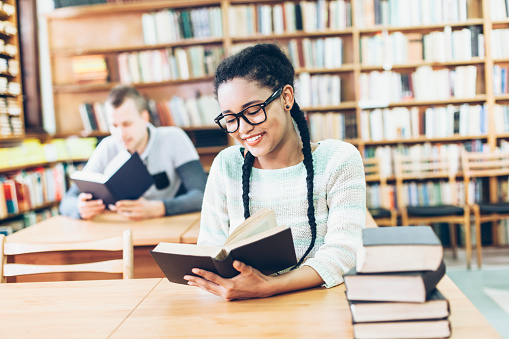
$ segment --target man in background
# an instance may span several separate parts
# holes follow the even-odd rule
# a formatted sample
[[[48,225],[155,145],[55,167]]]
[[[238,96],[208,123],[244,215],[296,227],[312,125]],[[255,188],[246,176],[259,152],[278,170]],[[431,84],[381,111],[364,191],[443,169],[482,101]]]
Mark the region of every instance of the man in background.
[[[102,200],[93,200],[91,193],[80,193],[78,187],[73,184],[60,203],[60,213],[74,218],[91,219],[108,208],[113,211],[132,220],[139,220],[196,211],[200,211],[206,182],[206,175],[200,162],[196,149],[185,132],[177,127],[154,127],[149,121],[150,117],[146,100],[136,89],[130,86],[118,85],[109,93],[106,103],[106,109],[111,135],[102,140],[92,154],[83,170],[93,172],[107,174],[117,167],[115,159],[124,158],[137,151],[155,182],[139,199],[118,201],[114,206],[105,206]]]

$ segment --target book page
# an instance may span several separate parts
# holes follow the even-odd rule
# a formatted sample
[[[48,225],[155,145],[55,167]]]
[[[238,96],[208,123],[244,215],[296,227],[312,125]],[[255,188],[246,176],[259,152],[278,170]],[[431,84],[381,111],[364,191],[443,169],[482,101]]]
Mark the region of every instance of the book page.
[[[75,171],[75,172],[71,174],[70,178],[74,180],[81,180],[100,183],[104,184],[107,180],[109,178],[100,173],[83,171]]]
[[[265,208],[253,215],[247,219],[232,232],[228,237],[224,244],[226,246],[233,243],[246,238],[250,237],[254,235],[268,230],[277,227],[277,225],[274,211],[267,208]]]
[[[223,248],[228,252],[235,248],[245,245],[270,236],[276,234],[285,230],[289,227],[286,226],[277,226],[268,229],[262,232],[253,234],[250,236],[245,238],[243,237],[238,237],[235,242],[230,241],[227,245],[226,243]]]
[[[152,250],[156,252],[167,253],[182,255],[205,256],[216,257],[222,249],[214,246],[201,246],[193,244],[169,243],[161,242]]]
[[[132,155],[126,150],[124,150],[116,155],[107,165],[103,172],[106,177],[109,178],[114,174],[130,159]]]

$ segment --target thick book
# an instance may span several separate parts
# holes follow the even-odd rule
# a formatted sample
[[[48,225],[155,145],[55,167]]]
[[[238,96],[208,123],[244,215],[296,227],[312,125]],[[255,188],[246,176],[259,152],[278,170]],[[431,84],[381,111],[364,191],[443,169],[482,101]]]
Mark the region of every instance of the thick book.
[[[406,227],[390,227],[368,228],[363,230],[363,246],[360,247],[357,253],[356,271],[360,273],[395,272],[437,270],[441,263],[443,258],[443,246],[431,227],[427,226],[408,226]]]
[[[440,319],[447,318],[450,314],[450,307],[449,302],[442,294],[439,290],[435,288],[427,295],[425,303],[405,302],[385,302],[355,301],[349,300],[349,304],[352,317],[354,323],[376,322],[399,321],[415,320],[434,319]]]
[[[274,211],[270,209],[264,209],[248,218],[230,234],[222,247],[204,246],[191,244],[169,243],[159,243],[151,252],[153,257],[169,281],[187,285],[187,281],[182,278],[186,275],[194,275],[191,269],[196,268],[204,269],[219,275],[224,278],[231,278],[240,273],[233,268],[233,261],[237,260],[253,267],[265,275],[269,275],[291,267],[297,263],[292,234],[290,228],[283,226],[277,226]]]
[[[404,338],[447,338],[451,336],[451,327],[448,319],[441,319],[437,320],[408,321],[396,322],[365,323],[353,324],[354,338],[359,339],[368,339],[375,338],[382,339],[389,338],[393,339]]]
[[[378,273],[358,273],[354,268],[345,274],[344,279],[347,299],[359,301],[381,301],[404,302],[425,302],[427,294],[434,289],[445,274],[445,265],[443,261],[440,266],[436,271],[420,271],[400,272]]]
[[[72,174],[71,179],[76,183],[81,193],[91,193],[94,199],[102,199],[106,206],[113,204],[120,200],[135,200],[139,198],[154,184],[154,180],[147,169],[137,152],[135,152],[123,163],[119,164],[119,168],[110,176],[100,173],[81,171],[77,171]]]

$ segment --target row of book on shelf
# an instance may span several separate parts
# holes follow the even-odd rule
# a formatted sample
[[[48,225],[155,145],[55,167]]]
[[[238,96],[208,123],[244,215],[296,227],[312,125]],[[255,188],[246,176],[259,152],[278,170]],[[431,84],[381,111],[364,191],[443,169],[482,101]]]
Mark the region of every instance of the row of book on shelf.
[[[414,1],[396,0],[354,0],[356,3],[356,26],[360,28],[365,28],[377,25],[390,26],[417,26],[458,23],[476,17],[479,8],[465,0],[418,0]]]
[[[196,97],[185,99],[179,96],[174,96],[168,100],[158,102],[152,99],[148,99],[148,104],[151,121],[154,125],[159,126],[198,127],[209,127],[214,126],[214,118],[220,114],[221,110],[217,101],[214,96],[197,94]],[[110,132],[110,128],[105,104],[98,102],[80,104],[79,109],[82,122],[86,132],[98,131],[107,133]]]
[[[465,104],[458,106],[450,104],[445,106],[427,107],[400,107],[369,110],[365,110],[361,111],[361,130],[362,140],[369,141],[397,140],[402,139],[415,139],[424,136],[427,138],[436,138],[456,136],[478,136],[487,134],[488,121],[486,105],[473,105]],[[505,123],[504,108],[500,106],[503,111],[496,113],[498,121],[501,117]],[[505,128],[503,124],[498,128]]]
[[[16,98],[0,98],[0,135],[5,136],[13,136],[22,135],[24,130],[23,125],[21,118],[21,110],[20,101]]]
[[[503,20],[507,18],[509,18],[509,0],[490,0],[489,3],[490,18],[493,20]]]
[[[203,8],[179,10],[168,9],[142,14],[142,25],[144,42],[149,45],[176,42],[186,39],[194,38],[198,39],[203,38],[219,38],[223,36],[221,7],[203,7]]]
[[[416,159],[433,156],[446,156],[449,158],[451,171],[455,173],[461,172],[461,154],[463,150],[470,152],[485,152],[490,149],[489,145],[478,139],[474,139],[459,143],[452,143],[446,144],[425,142],[421,144],[408,145],[404,144],[376,146],[367,146],[364,150],[363,158],[378,158],[380,161],[380,174],[385,177],[394,177],[395,173],[394,164],[394,159],[399,155],[410,156]],[[503,152],[509,152],[508,142],[502,141],[499,150]]]
[[[475,57],[484,58],[485,53],[484,44],[484,36],[481,32],[481,26],[471,26],[467,28],[452,30],[451,26],[447,26],[441,31],[433,31],[427,34],[411,32],[410,33],[396,32],[389,34],[385,31],[374,35],[360,37],[361,53],[361,64],[364,66],[383,66],[387,69],[392,65],[401,65],[423,61],[430,62],[465,61],[470,60]]]
[[[459,66],[452,69],[447,68],[435,70],[430,66],[420,66],[413,72],[409,73],[390,71],[374,71],[361,73],[359,78],[360,92],[360,105],[367,108],[372,107],[384,107],[391,103],[395,103],[412,100],[422,101],[445,100],[452,98],[473,98],[478,94],[476,86],[477,82],[478,70],[476,66],[471,65],[469,66]]]
[[[123,83],[148,83],[175,80],[184,80],[192,78],[199,78],[213,75],[218,64],[223,57],[224,51],[222,47],[215,47],[193,46],[186,48],[172,48],[119,53],[113,58],[108,58],[104,55],[96,55],[76,56],[72,57],[72,65],[73,77],[76,83],[104,83],[108,81],[119,81]]]
[[[505,58],[509,58],[509,46],[504,43],[499,43],[503,41],[508,41],[509,37],[509,28],[503,29],[493,29],[491,32],[491,39],[493,42],[491,45],[491,57],[494,59]]]
[[[355,113],[351,112],[349,113],[327,112],[321,112],[317,113],[313,113],[307,114],[311,140],[315,142],[328,139],[338,139],[342,140],[357,139],[357,126]]]
[[[75,160],[81,160],[88,159],[94,150],[97,144],[97,138],[83,138],[74,137],[65,139],[61,138],[56,138],[44,143],[37,139],[24,139],[20,145],[9,147],[0,147],[0,169],[4,171],[14,167],[19,167],[28,166],[60,161],[65,162]]]
[[[58,215],[58,206],[53,206],[48,208],[44,208],[40,210],[34,211],[29,211],[24,213],[18,217],[4,220],[0,225],[0,234],[9,235],[26,227],[33,225],[51,217]]]
[[[352,25],[351,14],[351,1],[337,0],[328,1],[320,0],[318,1],[306,1],[292,2],[288,1],[272,5],[268,4],[232,5],[229,9],[229,32],[231,37],[239,37],[250,36],[259,34],[263,35],[282,34],[294,33],[299,31],[306,32],[335,31],[344,29]]]
[[[451,336],[451,328],[448,318],[451,312],[449,302],[437,286],[445,274],[446,268],[443,259],[443,248],[439,239],[430,226],[410,226],[408,227],[394,227],[368,228],[363,230],[363,242],[357,253],[355,267],[344,275],[346,295],[351,313],[355,338],[446,338]]]
[[[0,177],[0,182],[2,186],[2,190],[0,190],[0,218],[5,218],[11,215],[17,215],[49,203],[60,201],[66,191],[66,179],[64,166],[61,162],[50,167],[41,167],[25,171],[21,171]]]

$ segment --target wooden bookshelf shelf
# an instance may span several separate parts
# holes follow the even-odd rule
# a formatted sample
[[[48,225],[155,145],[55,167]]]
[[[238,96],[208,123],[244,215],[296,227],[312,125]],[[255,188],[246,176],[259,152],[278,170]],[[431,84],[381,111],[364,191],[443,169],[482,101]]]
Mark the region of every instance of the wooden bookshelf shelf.
[[[82,162],[89,160],[87,159],[83,159],[79,158],[81,159],[65,159],[54,161],[48,161],[37,163],[31,163],[27,164],[17,165],[6,167],[0,167],[0,175],[3,174],[13,172],[17,172],[23,170],[32,169],[40,167],[47,167],[61,163]]]
[[[116,47],[112,48],[96,49],[80,49],[58,50],[51,52],[52,56],[57,57],[65,57],[83,55],[108,54],[113,54],[117,53],[141,51],[162,49],[176,47],[181,47],[198,45],[219,44],[223,43],[223,38],[213,38],[201,39],[191,38],[175,42],[160,44],[150,45],[128,46]]]
[[[385,140],[377,141],[361,141],[367,146],[385,145],[404,144],[414,144],[426,142],[435,143],[440,143],[447,142],[445,143],[456,142],[463,142],[471,140],[476,140],[478,139],[483,140],[487,140],[488,136],[486,135],[479,135],[463,136],[455,135],[450,137],[430,138],[425,137],[427,136],[422,136],[418,138],[404,139]]]
[[[89,92],[104,91],[108,91],[120,83],[114,82],[109,83],[93,84],[77,84],[57,85],[53,87],[54,93],[76,93]],[[194,78],[173,80],[167,81],[158,82],[142,83],[135,83],[130,84],[137,88],[153,87],[160,86],[175,85],[207,81],[211,81],[213,78],[211,75],[206,77]]]
[[[378,26],[358,29],[360,34],[375,34],[383,31],[392,32],[403,32],[407,33],[414,32],[426,32],[431,31],[442,30],[446,27],[449,26],[453,28],[459,28],[471,26],[476,25],[484,25],[484,19],[470,19],[463,22],[448,23],[432,25],[408,26]]]
[[[391,103],[378,103],[374,102],[370,103],[358,103],[362,110],[363,109],[368,110],[377,108],[396,107],[426,106],[446,105],[451,104],[476,103],[480,103],[486,101],[486,95],[479,95],[472,98],[452,98],[445,100],[416,101],[393,102]]]
[[[301,107],[302,110],[306,112],[318,112],[335,111],[342,110],[355,109],[356,107],[356,103],[352,101],[350,102],[344,102],[337,106],[333,106],[313,107]]]
[[[113,12],[120,14],[132,12],[149,11],[153,11],[168,8],[185,8],[194,7],[217,6],[221,6],[221,0],[201,0],[197,1],[179,0],[172,0],[171,3],[163,0],[154,1],[144,2],[145,1],[123,3],[119,4],[101,4],[58,8],[46,16],[49,18],[54,19],[73,19],[101,15],[109,15]]]
[[[310,32],[288,33],[280,35],[266,35],[258,34],[250,36],[242,37],[232,37],[231,39],[233,43],[251,42],[255,41],[264,40],[282,40],[304,38],[334,37],[345,35],[350,35],[354,32],[352,28],[348,28],[340,31],[324,31]]]
[[[300,68],[295,70],[295,74],[306,73],[319,74],[338,73],[347,72],[351,72],[355,70],[355,65],[353,64],[345,64],[339,68],[335,68],[331,69],[323,68]]]
[[[60,201],[54,201],[56,202],[52,202],[46,203],[42,205],[31,208],[31,210],[27,211],[21,211],[18,213],[14,214],[10,214],[6,217],[0,218],[0,223],[5,221],[11,219],[23,216],[26,212],[43,210],[46,209],[54,207],[59,205]]]
[[[500,94],[495,96],[495,101],[509,101],[509,94]]]
[[[0,52],[0,57],[10,59],[16,57],[16,55],[7,54],[7,53]]]
[[[473,58],[470,60],[455,61],[439,62],[427,62],[425,61],[417,63],[402,64],[392,65],[390,66],[390,70],[414,69],[422,66],[426,66],[453,67],[458,66],[477,65],[484,64],[485,59],[481,58]],[[380,71],[389,70],[380,65],[381,66],[361,66],[361,71]]]
[[[509,58],[500,58],[498,59],[494,59],[493,62],[494,64],[503,63],[509,63]]]

